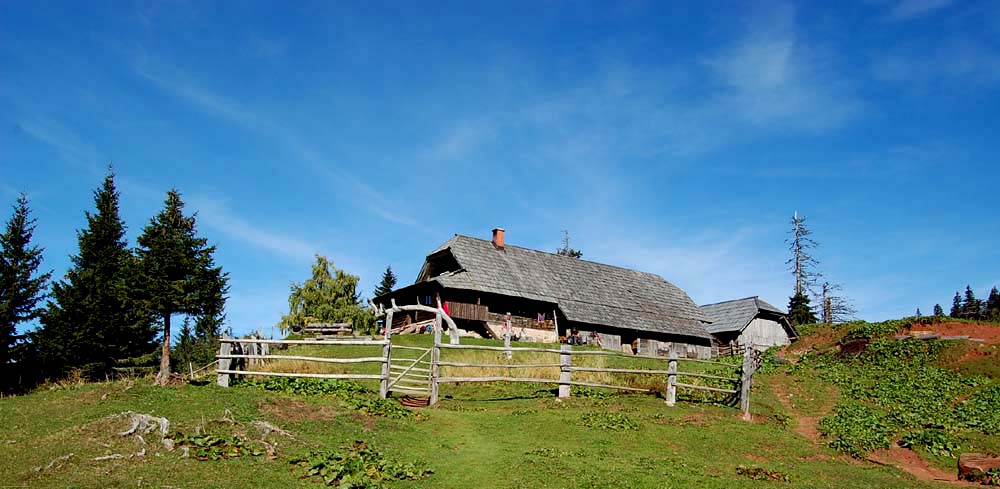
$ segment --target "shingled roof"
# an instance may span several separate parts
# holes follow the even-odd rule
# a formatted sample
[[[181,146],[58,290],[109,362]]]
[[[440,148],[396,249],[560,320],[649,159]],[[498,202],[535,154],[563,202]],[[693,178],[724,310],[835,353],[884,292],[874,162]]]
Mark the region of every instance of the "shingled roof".
[[[742,331],[761,311],[782,315],[786,313],[756,296],[751,297],[700,306],[701,310],[709,317],[712,322],[707,328],[709,332],[715,334],[725,332]]]
[[[455,258],[461,269],[432,277],[421,277],[428,281],[436,281],[447,288],[486,292],[547,302],[556,304],[569,321],[702,338],[712,338],[705,326],[709,320],[684,291],[657,275],[511,245],[498,250],[490,241],[461,235],[457,235],[430,253],[429,257],[447,251]]]

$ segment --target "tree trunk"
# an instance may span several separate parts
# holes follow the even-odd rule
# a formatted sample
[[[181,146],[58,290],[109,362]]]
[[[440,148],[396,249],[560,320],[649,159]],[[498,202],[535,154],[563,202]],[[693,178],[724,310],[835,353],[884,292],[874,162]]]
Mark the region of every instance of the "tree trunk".
[[[165,385],[168,383],[170,376],[170,321],[171,313],[164,314],[164,320],[163,339],[159,372],[154,383],[157,385]]]

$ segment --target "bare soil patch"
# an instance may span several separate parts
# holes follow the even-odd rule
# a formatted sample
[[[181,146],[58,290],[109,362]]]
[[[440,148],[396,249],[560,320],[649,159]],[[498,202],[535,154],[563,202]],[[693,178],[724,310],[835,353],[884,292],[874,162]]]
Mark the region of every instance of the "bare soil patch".
[[[908,473],[921,480],[943,482],[959,486],[976,487],[982,487],[981,485],[958,480],[957,471],[950,472],[931,466],[914,452],[893,444],[891,448],[878,450],[869,454],[869,460],[884,465],[894,466]]]
[[[332,408],[325,406],[318,406],[296,399],[286,399],[267,399],[259,401],[259,408],[262,413],[271,415],[278,419],[292,421],[321,421],[333,419],[336,415],[336,411]]]
[[[909,333],[912,331],[929,331],[944,336],[968,336],[971,338],[977,338],[985,340],[986,344],[1000,344],[1000,325],[995,324],[983,323],[944,322],[928,325],[914,325],[903,332]]]

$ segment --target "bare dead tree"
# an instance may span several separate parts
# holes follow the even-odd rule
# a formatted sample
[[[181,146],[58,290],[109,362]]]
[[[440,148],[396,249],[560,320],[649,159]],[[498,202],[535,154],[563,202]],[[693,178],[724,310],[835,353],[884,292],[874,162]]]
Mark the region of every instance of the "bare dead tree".
[[[806,218],[799,215],[796,210],[791,221],[790,237],[786,239],[791,256],[786,263],[795,279],[795,295],[800,295],[808,291],[813,293],[817,282],[821,275],[815,270],[819,263],[812,255],[811,250],[817,247],[818,243],[810,237],[812,233],[805,224]]]
[[[823,282],[821,289],[821,321],[826,324],[832,324],[846,322],[854,319],[857,312],[852,303],[847,297],[837,293],[843,290],[841,284],[832,284],[828,282]]]

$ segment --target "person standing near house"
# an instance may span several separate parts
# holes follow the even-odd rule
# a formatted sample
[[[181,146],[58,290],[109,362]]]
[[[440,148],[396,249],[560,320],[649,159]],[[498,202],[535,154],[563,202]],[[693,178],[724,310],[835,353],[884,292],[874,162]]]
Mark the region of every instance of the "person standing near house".
[[[601,338],[599,333],[595,331],[591,331],[588,338],[588,343],[603,347]]]

